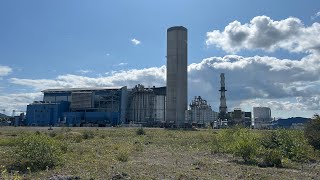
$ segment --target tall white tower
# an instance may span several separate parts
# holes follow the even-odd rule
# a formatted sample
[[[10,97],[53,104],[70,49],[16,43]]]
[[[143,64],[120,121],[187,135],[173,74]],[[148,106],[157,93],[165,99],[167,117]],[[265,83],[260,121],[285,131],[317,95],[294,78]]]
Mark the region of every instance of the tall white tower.
[[[166,123],[169,124],[174,125],[179,128],[184,126],[185,120],[185,110],[187,110],[188,103],[187,102],[187,56],[187,29],[182,26],[176,26],[168,29],[167,32],[167,76],[166,99]]]

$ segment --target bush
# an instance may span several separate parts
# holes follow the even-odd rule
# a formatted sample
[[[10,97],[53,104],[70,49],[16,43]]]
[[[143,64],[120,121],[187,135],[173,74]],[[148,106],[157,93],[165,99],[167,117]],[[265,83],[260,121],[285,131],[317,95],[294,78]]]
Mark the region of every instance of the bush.
[[[232,150],[235,155],[242,157],[245,162],[249,162],[253,161],[256,157],[258,150],[259,147],[257,142],[257,135],[253,133],[248,129],[238,129],[234,135],[234,141]]]
[[[94,133],[90,130],[86,130],[81,134],[83,135],[83,139],[89,139],[94,138]]]
[[[56,131],[52,131],[47,134],[51,137],[53,137],[57,136],[57,132]]]
[[[280,151],[276,149],[267,149],[264,153],[263,161],[265,165],[265,166],[272,167],[282,167],[282,156]]]
[[[146,133],[144,129],[142,128],[138,128],[136,131],[136,135],[146,135]]]
[[[59,143],[53,139],[47,136],[42,134],[37,135],[33,134],[22,137],[18,138],[16,142],[16,147],[14,151],[15,153],[15,158],[16,164],[20,169],[25,170],[29,168],[32,170],[43,170],[47,168],[52,168],[60,162],[62,154],[61,147]]]
[[[264,163],[269,166],[282,166],[282,159],[288,159],[292,161],[300,162],[304,162],[311,158],[312,154],[312,147],[308,144],[306,139],[303,135],[302,131],[290,130],[278,130],[274,131],[264,132],[260,142],[263,150],[261,154],[264,160]]]
[[[307,124],[304,131],[304,134],[310,144],[316,149],[320,150],[320,117],[319,115],[315,115],[313,119],[308,123]]]

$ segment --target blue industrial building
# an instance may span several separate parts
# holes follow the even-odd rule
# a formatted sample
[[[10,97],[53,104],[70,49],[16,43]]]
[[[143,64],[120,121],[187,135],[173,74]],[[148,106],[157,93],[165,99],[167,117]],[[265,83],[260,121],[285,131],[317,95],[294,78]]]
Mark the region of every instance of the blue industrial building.
[[[26,124],[28,126],[46,126],[58,124],[63,118],[63,112],[68,111],[69,109],[70,103],[65,101],[57,102],[53,102],[35,101],[34,103],[27,105]]]
[[[51,125],[56,126],[64,125],[67,126],[115,126],[125,122],[126,99],[127,95],[127,86],[123,87],[111,87],[89,88],[79,88],[57,89],[49,89],[42,91],[44,94],[43,101],[37,101],[27,106],[26,125],[45,126]]]

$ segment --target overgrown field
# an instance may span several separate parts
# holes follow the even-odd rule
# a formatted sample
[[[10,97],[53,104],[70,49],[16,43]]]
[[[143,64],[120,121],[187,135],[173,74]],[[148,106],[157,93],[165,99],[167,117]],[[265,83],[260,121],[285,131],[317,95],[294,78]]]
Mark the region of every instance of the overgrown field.
[[[198,130],[194,131],[182,130],[152,129],[124,128],[55,128],[51,130],[44,128],[0,127],[0,165],[1,179],[45,179],[61,177],[72,179],[172,179],[320,179],[319,151],[315,150],[308,143],[302,131],[285,130],[269,131],[259,131],[237,128],[221,130]]]

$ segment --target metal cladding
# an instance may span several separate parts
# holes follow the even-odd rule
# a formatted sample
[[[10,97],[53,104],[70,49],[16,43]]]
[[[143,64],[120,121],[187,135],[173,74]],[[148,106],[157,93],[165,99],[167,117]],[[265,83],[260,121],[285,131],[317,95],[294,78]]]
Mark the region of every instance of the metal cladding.
[[[225,93],[227,90],[225,88],[225,80],[224,73],[221,73],[220,77],[221,79],[221,89],[219,90],[221,93],[220,101],[219,114],[219,118],[222,122],[223,121],[227,120],[227,109]]]
[[[174,125],[177,127],[182,127],[185,122],[185,110],[187,110],[188,103],[187,102],[187,28],[180,26],[176,26],[168,29],[167,32],[167,88],[166,93],[167,97],[166,110],[166,123],[169,124]]]

